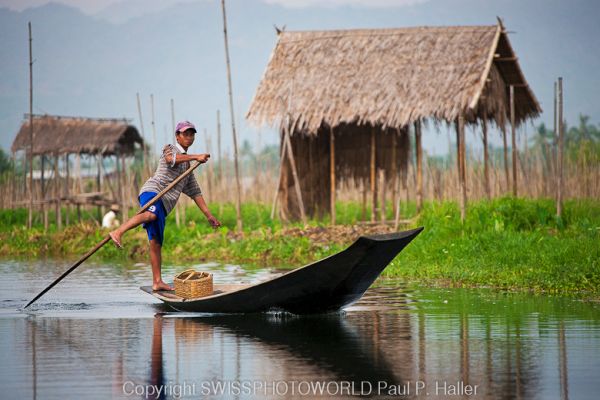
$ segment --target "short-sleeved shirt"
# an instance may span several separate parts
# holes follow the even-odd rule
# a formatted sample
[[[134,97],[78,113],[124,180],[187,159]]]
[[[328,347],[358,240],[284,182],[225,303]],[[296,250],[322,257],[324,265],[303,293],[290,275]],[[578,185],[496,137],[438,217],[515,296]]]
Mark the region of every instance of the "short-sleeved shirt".
[[[140,194],[146,192],[152,192],[159,193],[163,190],[178,177],[191,167],[189,162],[185,162],[174,165],[166,161],[166,156],[170,154],[176,157],[181,154],[185,154],[180,146],[168,144],[163,148],[163,152],[160,158],[158,166],[154,175],[146,181],[140,190]],[[182,192],[192,199],[202,194],[200,187],[193,173],[180,181],[170,190],[161,197],[167,215],[175,206],[179,197]]]

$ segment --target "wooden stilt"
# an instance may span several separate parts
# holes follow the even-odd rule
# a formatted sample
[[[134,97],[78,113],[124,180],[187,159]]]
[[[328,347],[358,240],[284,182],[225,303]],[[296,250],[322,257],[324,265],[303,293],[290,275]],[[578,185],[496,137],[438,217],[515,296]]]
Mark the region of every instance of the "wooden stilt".
[[[398,186],[398,181],[397,158],[397,141],[400,130],[396,129],[392,135],[392,139],[391,160],[392,158],[391,167],[391,171],[392,193],[392,202],[393,212],[396,217],[397,212]]]
[[[376,173],[376,138],[375,127],[371,127],[371,134],[370,149],[371,153],[370,162],[370,184],[372,199],[371,222],[376,222],[377,202],[377,196]]]
[[[70,222],[70,216],[69,189],[69,180],[70,176],[69,161],[69,153],[65,154],[65,165],[66,175],[64,183],[64,195],[67,200],[66,205],[65,221],[65,225],[68,226]]]
[[[379,187],[381,195],[380,212],[380,220],[382,224],[386,224],[386,182],[385,171],[382,167],[382,169],[379,169]]]
[[[287,156],[289,160],[293,178],[294,180],[294,186],[299,206],[301,219],[305,225],[307,221],[304,204],[301,191],[299,178],[297,172],[295,160],[292,149],[290,138],[289,127],[284,130],[284,141],[287,141]]]
[[[414,122],[415,136],[416,160],[416,184],[417,188],[416,195],[416,202],[417,214],[421,211],[423,203],[423,188],[422,165],[423,161],[422,158],[421,127],[421,122],[422,121],[418,120]]]
[[[516,137],[515,114],[514,85],[510,85],[510,109],[511,129],[512,151],[512,192],[514,197],[518,196],[517,195],[517,150]]]
[[[42,154],[41,156],[41,201],[42,199],[41,206],[41,210],[43,215],[43,219],[44,231],[46,232],[48,228],[48,210],[46,206],[46,191],[47,191],[45,179],[45,155]]]
[[[336,185],[335,162],[335,145],[334,128],[330,126],[330,207],[331,225],[336,225]]]
[[[97,192],[100,193],[102,192],[101,168],[101,159],[102,155],[100,154],[96,154],[97,160],[97,175],[96,180]],[[103,215],[103,211],[101,206],[97,206],[97,220],[99,224],[101,224]]]
[[[491,197],[489,175],[489,158],[488,149],[487,126],[487,116],[485,113],[482,122],[483,141],[484,161],[484,187],[486,198],[489,200]]]
[[[457,124],[458,169],[459,174],[460,192],[460,203],[461,221],[465,222],[464,221],[466,217],[466,205],[467,201],[466,182],[466,173],[465,150],[465,145],[464,122],[464,118],[461,114],[458,119]]]
[[[502,123],[501,127],[503,142],[503,149],[505,176],[505,192],[509,191],[510,183],[509,169],[508,162],[508,157],[507,140],[506,125]]]
[[[62,229],[61,201],[60,185],[59,162],[59,157],[56,153],[54,163],[54,191],[55,205],[56,221],[56,225],[58,230]]]

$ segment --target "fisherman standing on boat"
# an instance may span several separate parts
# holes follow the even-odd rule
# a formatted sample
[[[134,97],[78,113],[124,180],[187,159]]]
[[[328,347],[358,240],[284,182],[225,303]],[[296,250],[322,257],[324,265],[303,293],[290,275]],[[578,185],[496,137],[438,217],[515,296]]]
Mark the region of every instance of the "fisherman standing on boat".
[[[147,232],[150,248],[150,259],[153,276],[153,290],[174,290],[162,280],[161,271],[161,252],[164,234],[166,216],[175,206],[182,192],[193,199],[213,228],[218,228],[221,224],[210,212],[201,193],[201,190],[194,175],[190,174],[183,179],[144,212],[136,215],[115,230],[109,233],[110,237],[117,247],[122,248],[121,237],[125,232],[142,224]],[[139,202],[142,207],[147,203],[190,167],[190,161],[204,163],[208,161],[210,154],[187,154],[187,150],[194,142],[196,130],[194,125],[188,121],[182,121],[176,125],[176,145],[165,145],[155,174],[145,182],[140,191]]]

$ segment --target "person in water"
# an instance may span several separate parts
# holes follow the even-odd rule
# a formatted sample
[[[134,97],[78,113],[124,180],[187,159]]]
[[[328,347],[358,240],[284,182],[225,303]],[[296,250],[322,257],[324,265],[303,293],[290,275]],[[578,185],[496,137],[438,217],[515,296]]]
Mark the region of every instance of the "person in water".
[[[117,247],[122,248],[121,238],[124,233],[142,224],[148,236],[153,279],[152,290],[174,290],[162,280],[161,269],[161,251],[163,243],[166,216],[175,206],[182,192],[193,200],[206,217],[211,226],[215,228],[220,227],[220,223],[210,212],[202,195],[200,187],[194,175],[190,174],[179,182],[144,212],[136,215],[108,234]],[[206,164],[211,154],[188,154],[187,151],[194,141],[196,132],[195,126],[190,121],[182,121],[177,124],[175,133],[176,141],[175,145],[168,144],[164,147],[155,174],[147,180],[140,190],[138,199],[141,207],[147,203],[190,167],[191,160]]]

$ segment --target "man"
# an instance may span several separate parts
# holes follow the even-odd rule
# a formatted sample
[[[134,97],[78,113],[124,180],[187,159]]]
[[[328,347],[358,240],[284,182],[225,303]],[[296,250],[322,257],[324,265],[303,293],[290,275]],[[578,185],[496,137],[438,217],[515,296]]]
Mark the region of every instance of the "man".
[[[220,227],[220,223],[210,212],[202,196],[200,188],[194,175],[190,174],[166,193],[155,203],[144,212],[136,215],[115,230],[109,233],[110,237],[117,247],[122,248],[121,241],[121,236],[127,231],[142,224],[147,231],[150,248],[150,258],[153,276],[153,290],[173,290],[173,288],[164,282],[161,275],[161,252],[164,234],[166,216],[175,206],[179,197],[182,192],[192,198],[214,228]],[[176,145],[165,145],[156,171],[153,177],[149,178],[140,190],[139,202],[142,207],[188,169],[191,161],[205,163],[209,158],[210,154],[187,154],[187,150],[194,142],[196,130],[193,124],[187,120],[177,123],[176,130]]]

